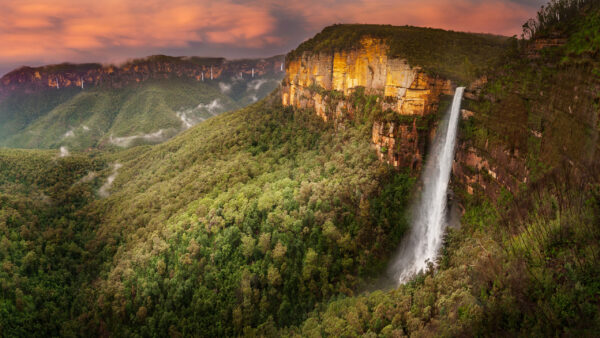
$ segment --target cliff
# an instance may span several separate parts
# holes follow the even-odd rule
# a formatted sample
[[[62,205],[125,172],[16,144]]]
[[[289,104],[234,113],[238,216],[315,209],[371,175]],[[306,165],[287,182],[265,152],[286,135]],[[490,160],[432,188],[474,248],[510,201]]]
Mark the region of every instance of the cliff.
[[[597,181],[600,171],[600,117],[598,107],[600,99],[600,82],[594,72],[594,63],[583,63],[581,59],[564,60],[557,66],[554,56],[550,55],[533,60],[524,58],[512,62],[508,70],[500,71],[490,75],[489,83],[480,82],[471,86],[464,99],[460,138],[453,170],[453,179],[457,188],[471,194],[480,193],[494,200],[501,196],[504,190],[514,196],[534,185],[559,184],[571,184],[577,180]],[[523,55],[529,55],[529,48],[524,48]]]
[[[323,52],[319,53],[304,52],[296,58],[288,58],[286,66],[286,75],[283,81],[281,98],[284,106],[293,106],[299,108],[310,108],[325,121],[333,121],[337,124],[354,117],[357,107],[353,101],[353,95],[359,93],[377,98],[375,104],[382,116],[374,117],[371,140],[380,158],[398,168],[403,167],[420,168],[429,130],[418,127],[422,120],[437,113],[441,95],[451,95],[453,91],[453,83],[449,80],[427,74],[420,66],[411,66],[405,59],[389,56],[389,46],[382,40],[369,37],[363,37],[358,48],[330,53]]]
[[[31,92],[48,88],[57,88],[101,86],[107,86],[113,88],[119,88],[153,79],[182,78],[194,79],[198,81],[207,81],[211,79],[221,79],[228,77],[240,77],[262,76],[282,71],[283,56],[277,56],[265,59],[227,60],[223,58],[177,57],[157,55],[146,58],[133,60],[119,66],[115,65],[87,64],[67,64],[53,65],[34,68],[28,67],[22,67],[3,76],[0,80],[0,97],[5,96],[14,91],[20,90]]]

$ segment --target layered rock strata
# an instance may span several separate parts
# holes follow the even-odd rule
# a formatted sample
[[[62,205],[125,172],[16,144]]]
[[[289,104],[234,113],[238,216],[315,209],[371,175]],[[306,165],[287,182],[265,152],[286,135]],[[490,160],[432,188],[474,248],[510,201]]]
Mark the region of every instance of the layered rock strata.
[[[159,55],[132,61],[119,66],[95,64],[62,64],[34,68],[28,67],[22,67],[3,76],[0,80],[0,97],[16,90],[31,92],[48,88],[89,87],[103,85],[119,88],[153,79],[186,78],[201,81],[219,80],[229,77],[259,77],[269,73],[282,72],[283,55],[265,59],[245,60],[227,60],[223,58],[173,57]]]
[[[453,95],[453,86],[451,81],[428,75],[420,67],[408,64],[407,60],[389,55],[389,49],[384,41],[371,38],[363,38],[360,43],[360,48],[329,53],[312,53],[306,52],[296,59],[287,60],[285,77],[282,84],[281,98],[284,106],[293,106],[299,108],[312,108],[323,120],[338,122],[353,117],[353,105],[348,98],[360,88],[367,95],[378,95],[377,103],[382,112],[397,114],[401,118],[397,119],[374,121],[372,129],[372,141],[377,151],[379,158],[397,167],[421,168],[422,156],[429,134],[427,130],[419,130],[417,121],[437,112],[442,94]]]

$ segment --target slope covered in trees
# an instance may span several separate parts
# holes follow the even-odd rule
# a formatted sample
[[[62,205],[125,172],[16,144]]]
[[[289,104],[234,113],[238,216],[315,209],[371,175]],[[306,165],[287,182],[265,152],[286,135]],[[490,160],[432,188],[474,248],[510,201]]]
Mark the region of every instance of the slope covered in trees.
[[[71,262],[71,251],[45,251],[51,241],[28,218],[35,219],[36,215],[28,215],[7,221],[4,236],[12,243],[24,243],[24,247],[3,255],[5,279],[19,283],[24,278],[31,282],[18,287],[14,284],[6,285],[5,303],[6,311],[0,312],[5,333],[43,332],[47,334],[99,334],[104,330],[116,334],[156,334],[201,332],[217,335],[242,333],[245,328],[263,325],[282,326],[297,324],[316,303],[341,293],[352,294],[362,277],[379,270],[406,227],[403,207],[408,201],[413,179],[378,162],[370,146],[361,123],[337,134],[310,112],[298,112],[280,107],[273,98],[245,109],[210,119],[170,141],[154,147],[139,147],[113,154],[99,154],[97,166],[86,166],[64,178],[61,194],[69,196],[73,189],[86,189],[88,198],[78,202],[65,214],[52,203],[46,208],[59,225],[46,224],[60,232],[65,221],[72,236],[78,236],[75,250],[82,263],[69,265],[72,271],[45,265],[50,258]],[[64,296],[58,300],[44,298],[37,292],[55,272],[66,278]],[[52,158],[56,153],[34,153],[22,163],[60,164],[70,158]],[[121,164],[107,198],[98,198],[98,189],[115,170],[117,162]],[[18,196],[10,196],[5,210],[45,210],[40,206],[18,205]],[[35,182],[19,182],[25,190],[39,190],[41,194],[54,187],[38,187]],[[7,150],[6,163],[12,163],[26,153]],[[98,177],[82,185],[77,184],[92,171],[98,171]],[[58,318],[47,314],[66,307],[72,309]],[[40,243],[28,242],[30,233],[39,236]],[[38,322],[38,326],[19,326],[28,320]]]
[[[378,161],[369,141],[374,116],[370,116],[372,100],[354,96],[355,117],[340,128],[324,122],[312,111],[282,107],[277,92],[252,106],[213,117],[161,144],[108,152],[73,153],[64,157],[57,151],[0,149],[0,334],[7,336],[165,336],[298,335],[307,336],[556,335],[594,335],[599,329],[600,192],[599,187],[597,43],[598,11],[587,11],[569,31],[566,45],[543,50],[537,59],[525,59],[520,49],[501,50],[506,66],[487,73],[489,80],[477,96],[465,101],[465,108],[476,113],[461,122],[461,149],[472,149],[487,162],[502,167],[500,153],[527,163],[527,180],[514,189],[504,186],[485,168],[467,167],[463,171],[481,179],[467,188],[464,177],[454,176],[454,190],[465,209],[460,229],[449,230],[436,270],[430,270],[397,289],[368,292],[370,279],[379,276],[408,226],[406,212],[417,179]],[[177,83],[170,89],[185,93],[188,85]],[[450,69],[456,73],[463,63],[455,63]]]

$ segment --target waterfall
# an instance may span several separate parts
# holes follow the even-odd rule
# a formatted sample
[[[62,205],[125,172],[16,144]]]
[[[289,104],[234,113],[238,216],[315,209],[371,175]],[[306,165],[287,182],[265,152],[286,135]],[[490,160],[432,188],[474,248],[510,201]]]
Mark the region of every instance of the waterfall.
[[[420,197],[413,206],[411,226],[409,233],[403,241],[397,254],[393,260],[389,272],[398,283],[404,283],[417,273],[426,269],[429,262],[434,262],[442,243],[446,224],[446,213],[447,191],[454,156],[454,152],[460,108],[464,87],[460,87],[456,90],[450,111],[445,120],[438,128],[433,147],[428,157],[423,176],[423,188]]]

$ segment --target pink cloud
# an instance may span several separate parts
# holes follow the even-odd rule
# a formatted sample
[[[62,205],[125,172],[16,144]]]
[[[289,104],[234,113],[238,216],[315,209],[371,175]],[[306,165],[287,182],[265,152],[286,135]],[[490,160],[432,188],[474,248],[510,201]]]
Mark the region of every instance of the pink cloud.
[[[307,36],[289,33],[295,29],[311,34],[332,23],[372,23],[402,25],[406,24],[478,32],[489,32],[510,35],[519,33],[521,23],[534,14],[535,9],[507,0],[351,0],[347,1],[331,0],[289,0],[284,4],[277,0],[225,0],[221,1],[201,0],[84,0],[2,0],[3,9],[0,14],[0,65],[10,63],[77,61],[80,55],[112,57],[111,51],[118,49],[130,51],[143,50],[157,53],[163,50],[176,49],[194,54],[193,44],[202,43],[240,49],[279,48],[283,52]],[[298,18],[294,27],[288,26],[284,17]],[[286,13],[281,18],[276,13]]]
[[[276,21],[265,8],[225,1],[218,3],[207,1],[179,0],[164,1],[152,0],[130,2],[110,0],[104,1],[54,0],[51,5],[38,0],[23,2],[16,0],[5,0],[6,10],[0,12],[0,61],[19,57],[25,60],[38,57],[37,53],[44,50],[51,53],[66,54],[73,53],[72,49],[89,51],[114,46],[137,47],[161,47],[168,48],[188,46],[190,42],[222,43],[256,47],[274,40],[265,38],[273,31]]]
[[[507,0],[488,0],[484,1],[464,0],[406,0],[402,1],[390,0],[372,1],[366,0],[343,2],[328,0],[310,2],[310,7],[305,0],[290,0],[290,6],[297,12],[304,16],[313,26],[324,26],[335,22],[346,23],[370,23],[400,25],[412,25],[475,32],[485,32],[508,35],[518,34],[521,27],[520,23],[525,21],[535,13],[533,9]]]

